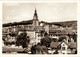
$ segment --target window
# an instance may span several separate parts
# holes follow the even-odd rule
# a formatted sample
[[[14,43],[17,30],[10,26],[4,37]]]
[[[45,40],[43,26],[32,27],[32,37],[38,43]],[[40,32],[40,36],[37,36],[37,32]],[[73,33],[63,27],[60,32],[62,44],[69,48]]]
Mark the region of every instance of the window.
[[[65,44],[62,45],[65,46]]]
[[[52,37],[52,34],[51,35]]]
[[[65,47],[62,47],[62,50],[65,50]]]

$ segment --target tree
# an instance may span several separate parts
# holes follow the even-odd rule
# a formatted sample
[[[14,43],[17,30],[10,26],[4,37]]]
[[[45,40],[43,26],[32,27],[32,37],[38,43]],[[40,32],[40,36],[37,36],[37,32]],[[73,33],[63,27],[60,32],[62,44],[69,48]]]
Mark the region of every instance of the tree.
[[[48,36],[48,33],[46,32],[45,31],[44,36]]]
[[[52,54],[58,54],[59,53],[58,50],[54,50],[56,51]]]
[[[51,38],[49,38],[49,36],[47,32],[45,30],[44,34],[44,38],[41,39],[41,45],[43,45],[47,47],[49,47],[51,42]]]
[[[64,39],[68,39],[64,36],[60,36],[62,37],[59,37],[58,41],[60,42],[64,40]]]
[[[77,54],[77,50],[76,49],[75,54]]]
[[[49,47],[51,42],[51,38],[46,37],[41,39],[41,44],[47,47]]]
[[[29,37],[28,37],[26,32],[25,32],[21,33],[21,34],[17,36],[16,43],[17,46],[21,46],[20,45],[24,48],[28,46],[30,40]]]
[[[52,41],[57,42],[58,41],[57,38],[53,38]]]
[[[48,51],[46,46],[42,45],[39,43],[38,44],[31,47],[31,54],[48,54]]]
[[[36,52],[36,45],[35,45],[31,47],[31,54],[35,54]]]
[[[12,32],[8,34],[12,37],[16,37],[17,35],[17,33],[16,32]]]
[[[73,33],[72,37],[76,43],[77,40],[77,34]]]
[[[43,30],[40,31],[42,38],[44,35],[45,31]]]
[[[47,47],[42,45],[41,48],[42,54],[48,54],[48,50]]]
[[[71,34],[68,33],[68,35],[66,35],[70,38],[71,38]]]

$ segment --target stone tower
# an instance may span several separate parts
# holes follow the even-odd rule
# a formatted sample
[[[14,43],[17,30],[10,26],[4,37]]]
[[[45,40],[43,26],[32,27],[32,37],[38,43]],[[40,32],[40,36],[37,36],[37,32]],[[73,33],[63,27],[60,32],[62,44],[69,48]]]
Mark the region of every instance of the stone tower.
[[[34,13],[33,20],[33,27],[36,28],[36,26],[39,26],[39,22],[37,12],[36,8]]]

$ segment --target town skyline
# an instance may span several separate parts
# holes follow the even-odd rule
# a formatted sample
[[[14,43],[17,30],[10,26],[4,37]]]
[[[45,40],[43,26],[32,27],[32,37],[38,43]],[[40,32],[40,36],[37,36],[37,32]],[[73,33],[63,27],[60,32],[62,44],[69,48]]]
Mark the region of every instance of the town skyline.
[[[38,14],[38,18],[40,21],[51,22],[55,22],[68,21],[72,21],[77,20],[77,4],[75,3],[50,3],[52,4],[48,3],[11,3],[13,4],[9,3],[5,3],[4,5],[3,3],[3,23],[17,22],[22,21],[29,20],[33,19],[33,16],[35,8],[36,8]]]
[[[26,4],[27,3],[21,4],[15,4],[11,3],[13,4],[9,4],[5,5],[7,4],[2,5],[6,7],[3,7],[3,13],[4,13],[3,17],[7,18],[5,21],[3,18],[3,21],[10,22],[12,21],[14,23],[8,23],[2,24],[2,44],[3,42],[2,47],[2,53],[7,53],[7,54],[11,53],[15,53],[15,54],[19,53],[32,54],[77,54],[77,21],[69,21],[71,20],[75,20],[76,18],[74,17],[78,16],[74,14],[76,13],[76,9],[77,8],[73,7],[75,5],[70,3],[66,4],[54,4],[55,7],[52,6],[54,5],[52,4],[47,3],[49,4],[40,3],[42,4],[39,3],[35,4],[36,3],[32,3]],[[54,16],[58,17],[59,18],[52,19],[51,18],[51,17],[54,18]],[[65,22],[59,22],[61,21],[67,21]],[[33,7],[36,5],[37,5],[37,7]],[[72,19],[72,17],[75,18],[75,19]],[[62,19],[60,18],[64,18],[64,20]],[[29,19],[28,21],[25,19]],[[69,18],[70,20],[66,19]],[[54,7],[55,8],[55,12],[54,9]],[[22,21],[25,20],[27,21]],[[21,21],[23,22],[18,22]],[[48,23],[51,22],[53,23]],[[74,9],[72,8],[76,8]],[[47,19],[48,18],[50,19]],[[58,22],[55,22],[56,21]]]

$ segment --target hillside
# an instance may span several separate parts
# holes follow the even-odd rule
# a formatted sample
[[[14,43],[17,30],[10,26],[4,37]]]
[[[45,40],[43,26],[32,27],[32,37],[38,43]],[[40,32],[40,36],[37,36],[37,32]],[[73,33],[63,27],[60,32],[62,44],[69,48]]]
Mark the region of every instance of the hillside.
[[[64,26],[62,27],[68,26],[69,27],[73,26],[77,26],[77,21],[67,21],[63,22],[57,22],[47,23],[51,25],[52,24],[59,26]]]
[[[77,21],[71,21],[59,22],[52,22],[50,23],[42,21],[40,22],[51,25],[53,24],[53,25],[65,27],[67,26],[68,27],[73,27],[77,26]],[[14,26],[19,25],[23,25],[32,24],[32,20],[30,20],[26,21],[16,22],[10,23],[2,24],[3,27]]]

